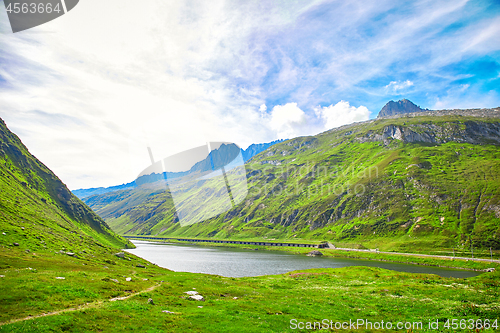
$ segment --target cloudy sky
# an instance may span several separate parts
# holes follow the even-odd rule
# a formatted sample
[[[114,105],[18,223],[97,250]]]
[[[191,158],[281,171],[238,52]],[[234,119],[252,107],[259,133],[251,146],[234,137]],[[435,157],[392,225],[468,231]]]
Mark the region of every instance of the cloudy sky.
[[[500,5],[499,1],[397,1],[245,0],[150,0],[146,1],[118,0],[80,0],[79,4],[67,14],[44,25],[14,34],[10,28],[4,5],[0,5],[0,116],[38,158],[50,168],[72,189],[116,185],[132,181],[150,163],[147,147],[151,147],[155,158],[159,159],[206,142],[218,140],[235,142],[245,149],[249,144],[313,134],[348,123],[374,118],[387,101],[407,98],[424,108],[434,109],[453,108],[500,107]]]

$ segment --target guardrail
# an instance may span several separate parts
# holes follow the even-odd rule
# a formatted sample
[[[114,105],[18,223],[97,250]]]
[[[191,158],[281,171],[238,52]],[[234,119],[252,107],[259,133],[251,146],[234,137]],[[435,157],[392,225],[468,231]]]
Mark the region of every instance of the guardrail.
[[[260,242],[248,241],[238,241],[226,240],[204,239],[176,238],[170,237],[139,236],[122,236],[128,239],[133,239],[156,240],[174,240],[182,242],[188,242],[195,243],[202,242],[217,243],[240,244],[248,245],[269,246],[280,246],[297,247],[320,248],[328,248],[328,243],[312,244],[294,243],[276,242],[258,241]]]

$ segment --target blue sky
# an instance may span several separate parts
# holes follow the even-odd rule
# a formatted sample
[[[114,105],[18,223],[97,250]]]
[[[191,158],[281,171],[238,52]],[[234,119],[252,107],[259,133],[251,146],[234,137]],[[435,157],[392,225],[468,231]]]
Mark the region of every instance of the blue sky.
[[[374,117],[389,100],[408,99],[426,109],[500,107],[500,3],[496,1],[329,1],[313,0],[291,1],[159,1],[138,2],[118,0],[82,0],[71,12],[47,24],[12,35],[3,4],[0,10],[0,115],[36,156],[57,173],[72,189],[114,185],[131,181],[150,162],[146,147],[151,147],[158,159],[212,140],[232,141],[245,148],[249,144],[318,133],[333,127]]]

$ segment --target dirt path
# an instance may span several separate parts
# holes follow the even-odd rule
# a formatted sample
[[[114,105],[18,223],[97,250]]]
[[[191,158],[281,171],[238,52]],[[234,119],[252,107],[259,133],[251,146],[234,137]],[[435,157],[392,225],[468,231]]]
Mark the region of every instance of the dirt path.
[[[47,316],[57,315],[63,313],[83,310],[85,309],[96,308],[102,305],[105,301],[101,300],[95,302],[83,304],[75,307],[65,309],[52,312],[45,313],[38,315],[34,316],[30,316],[23,318],[13,319],[6,322],[0,323],[0,326],[33,319],[39,318]],[[119,300],[125,300],[129,298],[143,293],[152,291],[162,284],[157,284],[146,289],[135,293],[130,294],[126,296],[112,298],[107,301],[111,302]]]

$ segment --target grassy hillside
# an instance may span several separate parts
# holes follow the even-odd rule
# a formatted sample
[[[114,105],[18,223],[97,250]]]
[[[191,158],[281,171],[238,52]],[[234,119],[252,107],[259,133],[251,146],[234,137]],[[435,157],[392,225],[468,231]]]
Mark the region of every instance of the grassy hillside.
[[[70,252],[75,252],[80,249],[91,247],[109,247],[120,248],[133,246],[131,243],[114,233],[103,220],[71,193],[63,183],[44,165],[33,156],[29,152],[16,135],[9,131],[4,122],[0,119],[0,233],[0,244],[4,247],[13,247],[16,242],[20,247],[31,251],[51,248],[59,250],[65,248]]]
[[[500,247],[500,125],[498,117],[484,117],[484,113],[462,116],[451,113],[443,114],[436,111],[431,115],[410,116],[387,119],[379,119],[335,129],[316,136],[298,138],[280,143],[256,156],[246,164],[249,192],[244,202],[218,217],[187,227],[181,227],[177,221],[171,196],[160,183],[148,187],[89,197],[84,200],[120,234],[227,238],[310,239],[346,243],[360,243],[365,246],[404,251],[416,251],[434,248]]]

